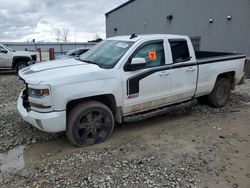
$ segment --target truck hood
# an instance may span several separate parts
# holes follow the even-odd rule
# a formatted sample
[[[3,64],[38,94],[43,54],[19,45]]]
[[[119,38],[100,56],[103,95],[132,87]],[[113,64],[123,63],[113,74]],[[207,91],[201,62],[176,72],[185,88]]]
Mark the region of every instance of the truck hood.
[[[17,51],[13,52],[14,56],[27,56],[36,55],[36,53],[35,52],[23,51]]]
[[[101,69],[98,65],[90,64],[73,59],[67,59],[65,60],[61,60],[51,61],[40,63],[38,63],[24,69],[20,70],[18,74],[20,78],[26,82],[26,83],[35,85],[52,84],[57,83],[57,84],[69,82],[77,82],[82,80],[82,78],[86,77],[86,74],[95,73],[99,71],[103,71],[105,69]],[[81,80],[76,80],[78,75]]]

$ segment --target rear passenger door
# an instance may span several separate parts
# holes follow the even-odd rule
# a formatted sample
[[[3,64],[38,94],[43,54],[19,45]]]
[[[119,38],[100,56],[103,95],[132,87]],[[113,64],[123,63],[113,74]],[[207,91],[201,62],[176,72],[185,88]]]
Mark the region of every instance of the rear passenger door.
[[[196,90],[197,74],[198,70],[197,63],[195,57],[190,57],[192,56],[190,51],[188,50],[192,48],[192,44],[187,42],[187,40],[183,39],[172,39],[170,40],[169,40],[172,56],[172,60],[173,62],[171,66],[171,100],[174,102],[179,102],[191,99],[194,95]]]

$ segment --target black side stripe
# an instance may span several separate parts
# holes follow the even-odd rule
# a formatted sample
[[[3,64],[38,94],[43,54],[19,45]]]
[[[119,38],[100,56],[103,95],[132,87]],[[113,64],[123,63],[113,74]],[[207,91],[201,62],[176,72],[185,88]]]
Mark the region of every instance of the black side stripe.
[[[194,63],[180,64],[173,64],[171,67],[171,69],[175,69],[184,67],[188,67],[197,65],[197,64],[195,61]]]
[[[203,59],[198,59],[198,65],[206,64],[215,63],[223,61],[233,60],[245,58],[247,57],[244,55],[236,55],[234,56],[228,57],[214,58],[208,59],[210,60],[206,59],[202,60]]]
[[[238,56],[225,57],[212,59],[210,60],[201,60],[203,59],[198,60],[198,62],[183,64],[176,64],[159,67],[144,72],[129,78],[128,77],[127,84],[127,93],[128,97],[129,95],[138,94],[139,92],[139,82],[143,79],[157,72],[167,70],[180,68],[192,66],[198,65],[202,65],[206,64],[215,63],[223,61],[239,59],[246,58],[246,56],[244,55],[236,55]]]
[[[156,69],[149,70],[142,73],[134,76],[128,79],[127,82],[127,95],[131,95],[139,93],[139,82],[143,79],[157,72],[163,71],[166,70],[174,69],[178,68],[194,66],[198,64],[194,63],[188,63],[186,64],[177,64],[164,66],[155,68]]]
[[[127,93],[128,95],[132,95],[138,93],[139,93],[139,84],[140,80],[141,80],[157,72],[166,70],[170,70],[170,66],[168,65],[169,66],[164,66],[154,69],[146,71],[140,74],[136,75],[132,77],[127,80]]]

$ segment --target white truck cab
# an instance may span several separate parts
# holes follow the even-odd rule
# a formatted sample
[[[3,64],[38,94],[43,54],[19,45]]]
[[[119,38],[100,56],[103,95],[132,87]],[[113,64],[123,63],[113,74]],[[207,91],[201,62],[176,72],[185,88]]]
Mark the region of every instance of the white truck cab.
[[[115,123],[119,123],[137,121],[196,104],[196,97],[206,96],[209,104],[215,107],[221,107],[225,105],[229,98],[231,90],[237,85],[244,82],[244,68],[245,56],[241,54],[199,51],[195,52],[188,36],[168,35],[134,35],[110,38],[100,43],[83,55],[78,60],[72,59],[37,64],[19,71],[20,78],[26,83],[26,87],[21,93],[18,100],[18,110],[23,119],[42,131],[51,132],[60,132],[65,131],[70,141],[77,146],[83,146],[95,144],[102,142],[109,138],[112,133]]]
[[[37,58],[36,53],[32,52],[24,51],[16,51],[0,43],[0,70],[8,70],[12,69],[18,72],[19,70],[28,66],[35,63]]]

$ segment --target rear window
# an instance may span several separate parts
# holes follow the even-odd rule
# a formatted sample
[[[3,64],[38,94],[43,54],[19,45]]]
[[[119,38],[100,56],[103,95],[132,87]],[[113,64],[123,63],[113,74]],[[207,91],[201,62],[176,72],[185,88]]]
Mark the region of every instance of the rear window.
[[[186,40],[171,40],[169,41],[171,48],[173,60],[174,63],[184,62],[190,60],[190,56],[188,47],[187,42]]]

